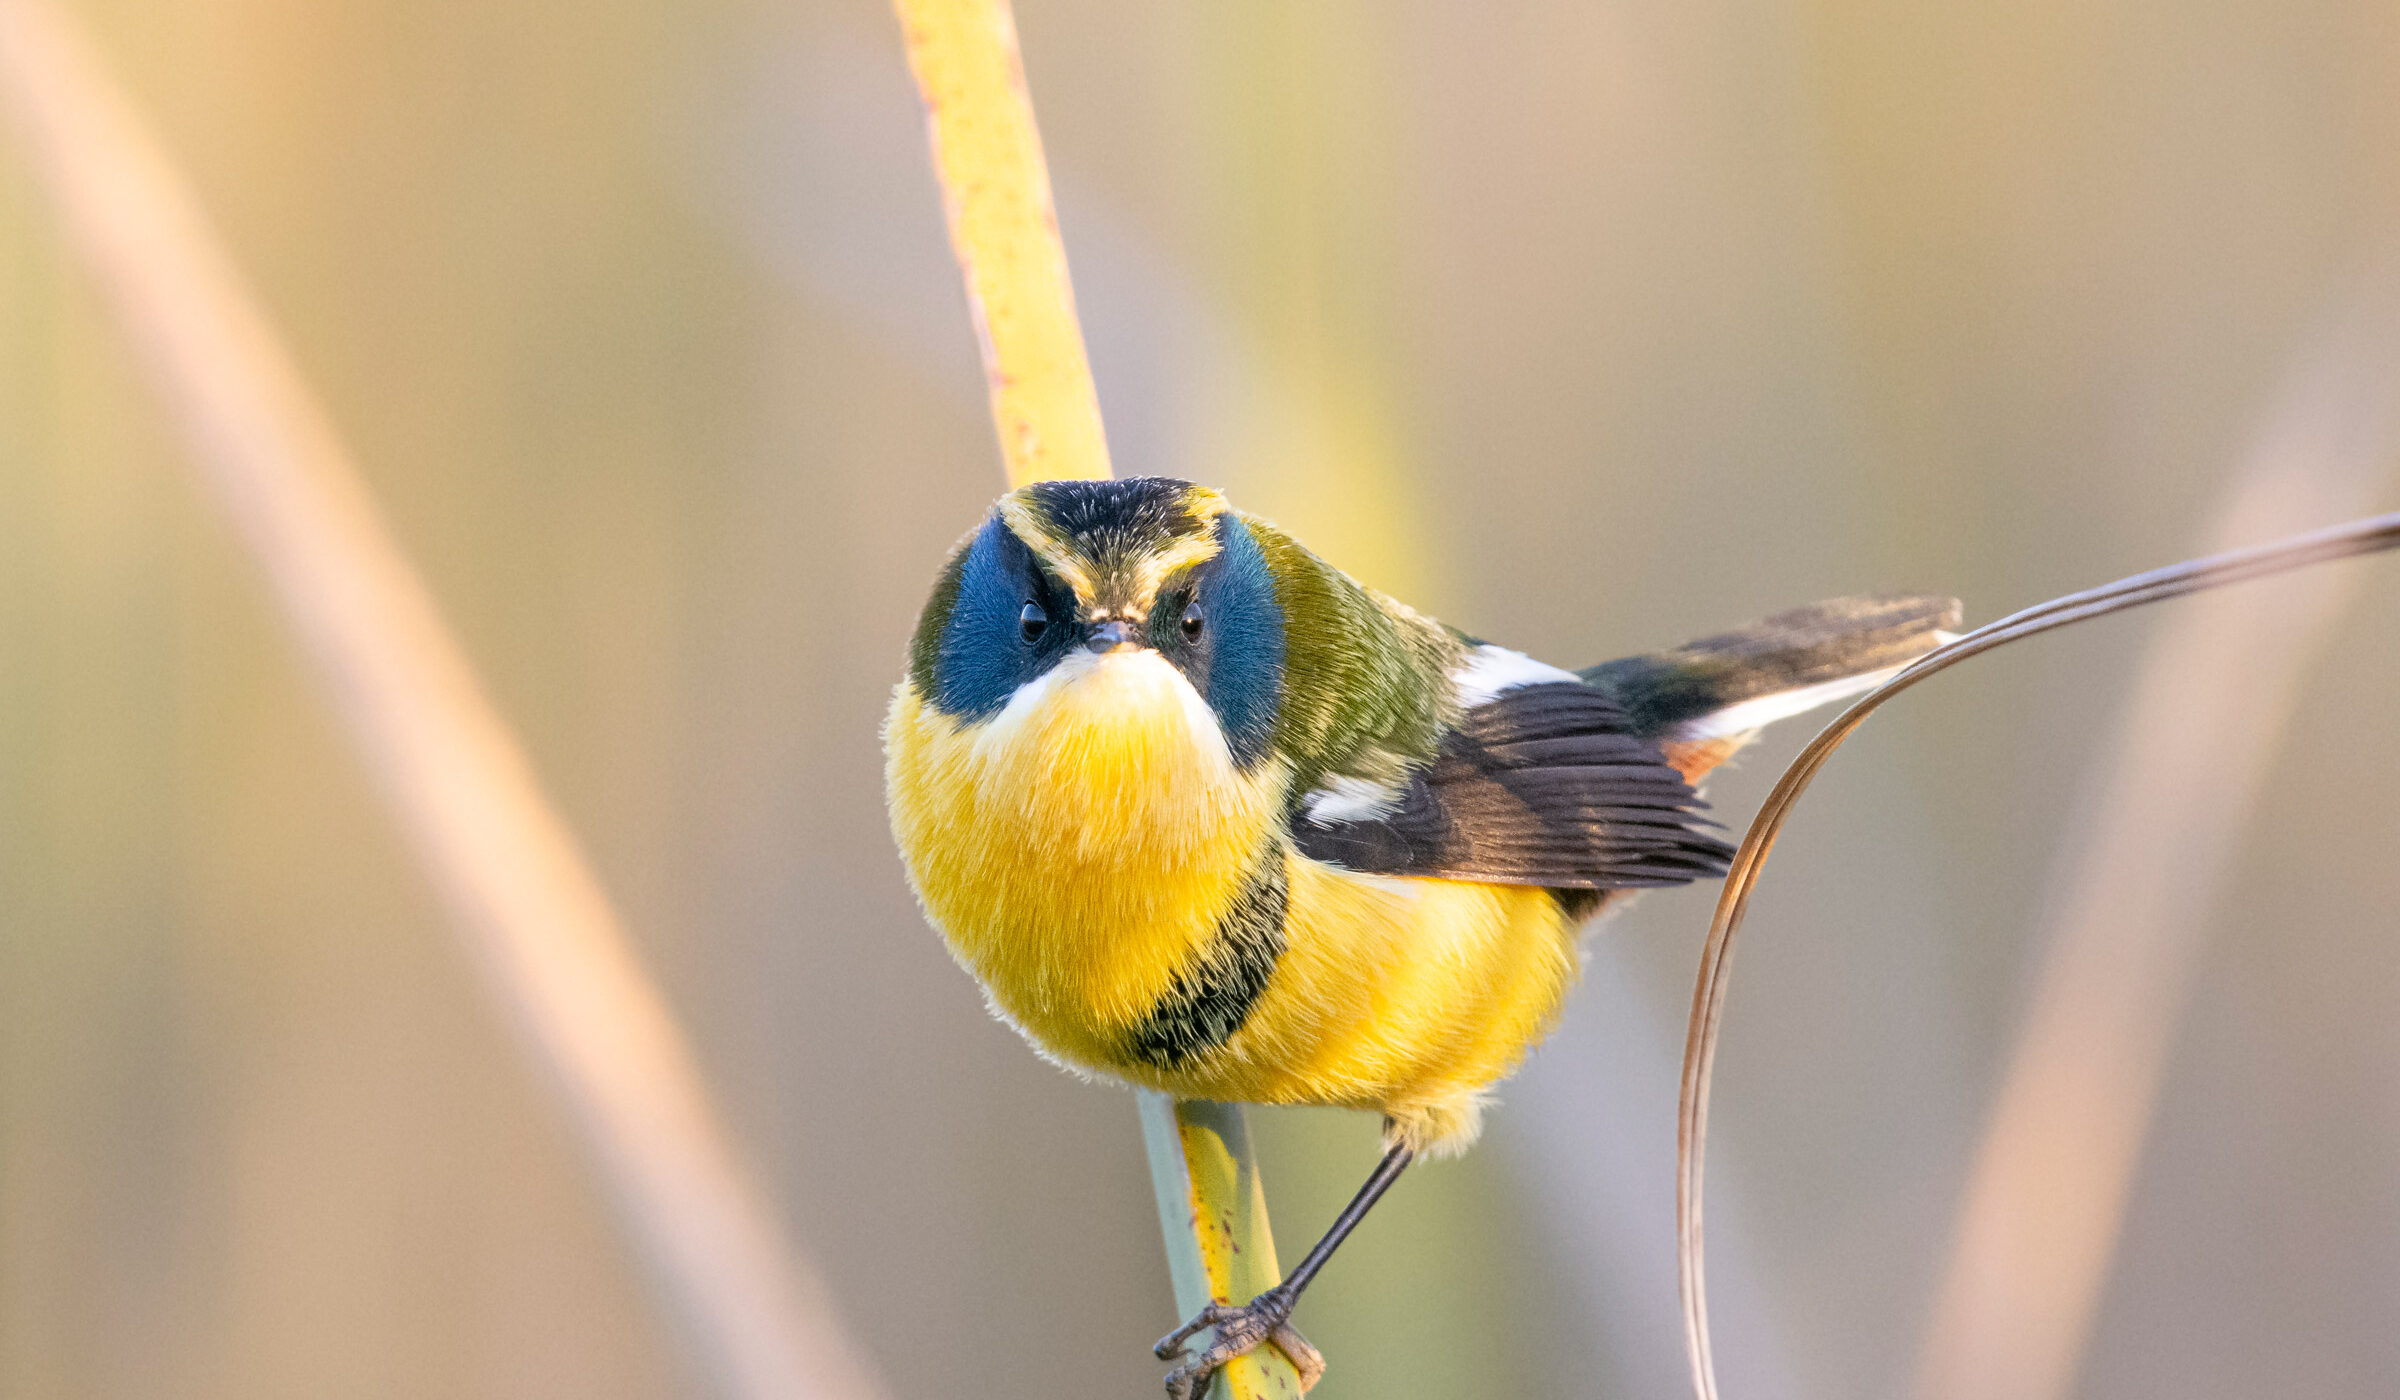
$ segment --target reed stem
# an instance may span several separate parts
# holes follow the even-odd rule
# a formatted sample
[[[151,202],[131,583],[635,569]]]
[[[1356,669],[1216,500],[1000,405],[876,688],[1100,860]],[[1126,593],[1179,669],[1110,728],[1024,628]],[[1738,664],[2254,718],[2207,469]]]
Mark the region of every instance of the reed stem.
[[[1043,153],[1026,86],[1012,13],[1006,0],[895,0],[913,70],[926,106],[934,164],[977,332],[1008,481],[1013,486],[1049,479],[1108,477],[1111,473],[1091,370],[1076,316]],[[1141,1117],[1179,1310],[1186,1317],[1213,1301],[1242,1302],[1280,1281],[1259,1173],[1240,1106],[1141,1095]],[[1219,1370],[1212,1395],[1244,1400],[1300,1395],[1298,1372],[1274,1347],[1262,1347]]]

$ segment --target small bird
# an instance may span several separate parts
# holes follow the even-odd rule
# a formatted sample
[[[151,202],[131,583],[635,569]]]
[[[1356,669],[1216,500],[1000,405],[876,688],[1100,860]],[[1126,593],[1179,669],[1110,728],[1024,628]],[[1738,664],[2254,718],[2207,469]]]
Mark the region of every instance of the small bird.
[[[1569,672],[1457,631],[1357,582],[1211,489],[1171,478],[1043,482],[1011,491],[953,551],[924,608],[885,725],[890,820],[918,900],[998,1015],[1044,1055],[1076,1072],[1200,1099],[1348,1107],[1383,1115],[1386,1153],[1356,1198],[1284,1282],[1244,1305],[1214,1304],[1158,1343],[1171,1398],[1189,1400],[1221,1364],[1271,1339],[1312,1383],[1323,1362],[1288,1320],[1299,1293],[1412,1159],[1460,1153],[1476,1139],[1488,1093],[1552,1027],[1579,969],[1581,931],[1631,892],[1721,875],[1732,853],[1704,818],[1695,785],[1766,723],[1866,689],[1944,640],[1960,614],[1955,600],[1912,596],[1848,598],[1799,609],[1679,648]],[[1185,1343],[1208,1327],[1215,1337],[1194,1357]]]

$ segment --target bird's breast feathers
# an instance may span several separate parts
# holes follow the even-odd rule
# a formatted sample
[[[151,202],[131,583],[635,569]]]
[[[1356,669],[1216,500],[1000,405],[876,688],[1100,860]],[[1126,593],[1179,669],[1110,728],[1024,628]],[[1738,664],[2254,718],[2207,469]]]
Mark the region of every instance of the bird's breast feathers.
[[[984,982],[996,1007],[1044,1046],[1088,1068],[1104,1068],[1120,1056],[1122,1034],[1152,1010],[1231,907],[1280,812],[1282,778],[1273,764],[1245,773],[1236,765],[1210,708],[1174,666],[1151,651],[1078,652],[1018,689],[998,714],[982,722],[961,721],[902,685],[887,723],[888,777],[895,831],[923,904],[962,962]]]
[[[1419,1149],[1453,1150],[1474,1138],[1480,1092],[1542,1035],[1574,973],[1573,918],[1547,890],[1357,873],[1301,856],[1287,835],[1286,770],[1278,763],[1239,767],[1206,703],[1174,667],[1149,653],[1074,654],[1023,687],[988,721],[960,721],[902,684],[886,727],[894,829],[926,911],[1001,1014],[1053,1057],[1076,1068],[1203,1097],[1377,1107]]]

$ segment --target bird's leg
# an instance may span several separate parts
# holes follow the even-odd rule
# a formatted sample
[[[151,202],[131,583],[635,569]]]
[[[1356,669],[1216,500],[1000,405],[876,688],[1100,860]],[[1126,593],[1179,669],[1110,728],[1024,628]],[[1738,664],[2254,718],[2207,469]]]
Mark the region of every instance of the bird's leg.
[[[1298,1368],[1303,1392],[1313,1385],[1325,1368],[1321,1355],[1290,1325],[1289,1317],[1299,1297],[1336,1250],[1415,1157],[1411,1147],[1393,1146],[1330,1228],[1285,1280],[1244,1304],[1212,1303],[1158,1342],[1153,1352],[1164,1362],[1186,1357],[1186,1343],[1200,1331],[1215,1328],[1214,1338],[1206,1348],[1171,1371],[1165,1382],[1169,1400],[1191,1400],[1202,1393],[1214,1372],[1229,1361],[1271,1340]]]

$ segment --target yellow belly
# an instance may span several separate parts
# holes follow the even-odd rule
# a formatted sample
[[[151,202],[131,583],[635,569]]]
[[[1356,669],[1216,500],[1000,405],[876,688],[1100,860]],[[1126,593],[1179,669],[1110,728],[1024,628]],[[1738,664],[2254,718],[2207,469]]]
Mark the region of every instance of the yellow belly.
[[[1384,1112],[1411,1145],[1435,1151],[1462,1149],[1477,1132],[1480,1090],[1508,1074],[1549,1028],[1576,973],[1575,924],[1542,889],[1355,874],[1298,856],[1281,837],[1283,773],[1238,773],[1198,698],[1171,673],[1132,659],[1085,664],[985,724],[962,724],[901,689],[886,725],[887,771],[894,829],[921,901],[960,962],[982,982],[993,1008],[1051,1056],[1073,1067],[1184,1095],[1245,1102],[1334,1105]],[[1132,1057],[1129,1036],[1209,941],[1259,858],[1286,862],[1285,950],[1239,1028],[1216,1049],[1166,1069]]]
[[[1186,1095],[1246,1102],[1331,1105],[1379,1111],[1391,1118],[1398,1136],[1420,1150],[1458,1151],[1478,1132],[1483,1089],[1508,1075],[1551,1027],[1579,969],[1577,926],[1546,890],[1439,880],[1357,875],[1290,853],[1285,953],[1248,1018],[1221,1050],[1175,1072],[1119,1063],[1109,1068],[1123,1078]]]

